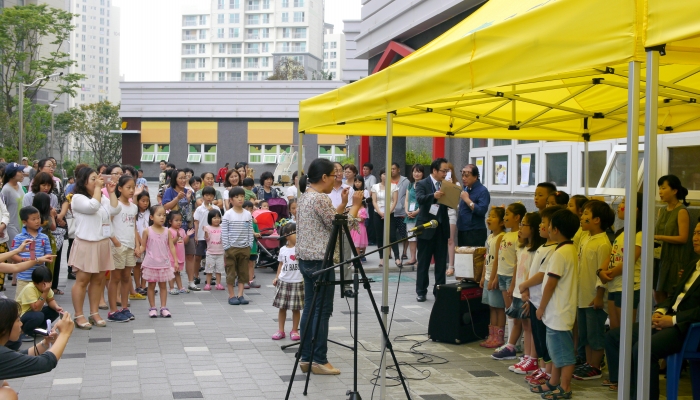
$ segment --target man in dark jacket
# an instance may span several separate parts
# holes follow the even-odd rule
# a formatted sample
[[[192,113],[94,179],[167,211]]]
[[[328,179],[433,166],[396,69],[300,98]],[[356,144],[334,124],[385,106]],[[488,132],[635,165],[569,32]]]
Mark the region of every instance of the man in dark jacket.
[[[700,261],[697,256],[684,268],[684,272],[672,295],[658,305],[652,318],[652,325],[653,333],[651,341],[650,377],[650,399],[654,400],[659,399],[659,360],[669,355],[680,352],[690,325],[700,321]],[[611,373],[611,381],[616,381],[620,352],[620,328],[610,330],[606,336],[606,355],[608,359]],[[638,355],[638,324],[635,324],[633,332],[632,365],[630,399],[636,399]],[[695,253],[700,255],[700,218],[694,230],[692,240]]]
[[[435,294],[435,285],[444,284],[446,280],[447,248],[447,243],[450,236],[449,219],[446,206],[438,203],[438,199],[444,195],[440,187],[449,169],[447,165],[448,161],[440,157],[431,163],[431,175],[415,184],[416,200],[419,205],[419,212],[416,218],[416,227],[434,220],[438,222],[438,228],[426,229],[417,239],[418,261],[416,286],[417,302],[426,302],[427,289],[429,285],[429,268],[433,256],[435,261],[435,283],[433,287],[433,294]]]

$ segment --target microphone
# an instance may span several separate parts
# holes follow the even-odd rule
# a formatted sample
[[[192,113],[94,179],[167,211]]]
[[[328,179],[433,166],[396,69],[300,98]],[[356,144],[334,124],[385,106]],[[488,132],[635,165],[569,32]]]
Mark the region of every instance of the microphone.
[[[424,231],[422,230],[436,228],[438,227],[438,222],[435,220],[431,220],[430,222],[417,226],[416,226],[408,231],[409,232],[414,232],[418,233]]]

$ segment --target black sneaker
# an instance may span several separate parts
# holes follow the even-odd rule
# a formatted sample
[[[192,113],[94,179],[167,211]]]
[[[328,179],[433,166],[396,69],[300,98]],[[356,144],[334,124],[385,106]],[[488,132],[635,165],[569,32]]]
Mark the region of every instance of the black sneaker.
[[[574,378],[580,380],[587,380],[598,379],[602,377],[602,373],[601,370],[590,365],[586,364],[585,367],[581,368],[579,371],[575,371]]]
[[[198,277],[194,279],[194,284],[196,285],[201,283],[201,281],[199,277]]]
[[[121,311],[114,311],[116,312],[112,312],[108,313],[108,315],[107,320],[111,322],[118,322],[122,323],[127,322],[130,320],[129,316],[127,315]]]

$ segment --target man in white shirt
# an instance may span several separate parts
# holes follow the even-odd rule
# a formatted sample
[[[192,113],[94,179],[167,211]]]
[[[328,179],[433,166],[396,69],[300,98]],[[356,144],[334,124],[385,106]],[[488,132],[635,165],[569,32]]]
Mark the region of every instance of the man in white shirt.
[[[652,324],[653,334],[651,342],[650,379],[650,400],[659,399],[659,366],[658,361],[666,356],[680,352],[684,343],[687,332],[691,324],[700,322],[700,278],[700,262],[697,257],[684,268],[682,277],[675,288],[674,294],[658,305],[652,318]],[[609,369],[611,373],[611,381],[618,376],[611,371],[617,371],[619,364],[620,336],[620,328],[610,330],[606,336],[606,354],[609,361]],[[636,399],[638,352],[637,342],[639,325],[635,324],[633,331],[632,365],[630,399]],[[693,232],[693,248],[696,254],[700,255],[700,218]]]
[[[370,201],[367,201],[367,210],[369,218],[365,222],[368,238],[369,245],[372,246],[376,245],[376,237],[374,229],[374,223],[373,219],[375,214],[373,204],[370,198]],[[377,183],[376,177],[372,174],[373,168],[373,164],[369,162],[365,162],[362,168],[362,175],[364,179],[365,183],[365,188],[368,190]]]
[[[28,188],[30,184],[31,180],[30,178],[30,174],[32,170],[32,167],[28,165],[28,159],[27,157],[23,157],[21,161],[21,165],[22,165],[24,169],[23,170],[24,176],[23,180],[21,184],[23,187]]]

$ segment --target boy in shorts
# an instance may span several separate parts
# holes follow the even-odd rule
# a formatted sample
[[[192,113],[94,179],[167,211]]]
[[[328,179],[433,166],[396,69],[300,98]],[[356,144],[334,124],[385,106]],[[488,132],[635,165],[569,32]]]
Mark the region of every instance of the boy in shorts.
[[[549,382],[542,385],[531,388],[533,393],[556,395],[560,398],[572,398],[571,384],[576,362],[574,344],[572,331],[576,317],[578,293],[578,276],[577,255],[572,240],[580,225],[579,217],[569,210],[560,210],[553,214],[549,226],[549,239],[559,244],[551,255],[548,265],[548,270],[544,277],[542,285],[543,291],[540,307],[537,311],[537,318],[544,322],[546,329],[546,343],[549,354],[554,364]]]
[[[244,284],[249,281],[248,267],[253,241],[253,219],[251,213],[243,207],[246,192],[240,187],[233,187],[228,194],[232,207],[224,214],[222,222],[222,240],[225,253],[225,260],[226,278],[230,305],[249,304],[248,300],[243,297]],[[236,277],[238,277],[238,290],[237,297],[234,291],[234,285]]]

